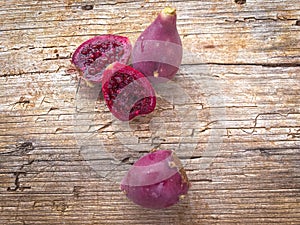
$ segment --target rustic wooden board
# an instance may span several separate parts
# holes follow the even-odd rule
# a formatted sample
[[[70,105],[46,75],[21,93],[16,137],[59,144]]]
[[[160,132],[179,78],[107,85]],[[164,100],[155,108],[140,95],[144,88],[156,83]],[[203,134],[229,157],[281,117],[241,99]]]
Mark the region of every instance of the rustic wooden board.
[[[300,18],[300,5],[298,0],[249,1],[182,1],[105,1],[57,0],[49,1],[1,0],[0,6],[0,224],[228,224],[300,224]],[[158,106],[155,112],[147,117],[136,119],[127,126],[119,123],[113,119],[101,100],[96,106],[93,98],[80,90],[80,95],[75,95],[78,81],[70,63],[71,54],[81,42],[97,34],[115,33],[128,36],[133,43],[146,26],[155,18],[157,13],[166,5],[176,6],[178,14],[178,29],[183,41],[184,53],[183,63],[170,91],[178,96],[167,98],[165,91],[159,92]],[[131,203],[119,190],[119,178],[136,158],[155,147],[175,149],[183,161],[192,184],[189,194],[181,203],[163,211],[145,210]]]

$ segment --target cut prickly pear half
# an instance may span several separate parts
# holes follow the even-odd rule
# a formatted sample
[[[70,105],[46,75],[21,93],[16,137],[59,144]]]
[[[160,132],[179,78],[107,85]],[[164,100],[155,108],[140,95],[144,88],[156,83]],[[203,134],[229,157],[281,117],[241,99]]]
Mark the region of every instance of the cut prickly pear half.
[[[122,180],[121,185],[121,189],[131,201],[145,208],[158,209],[166,208],[175,204],[187,194],[190,185],[185,171],[179,159],[173,151],[169,150],[158,150],[147,154],[134,163],[134,164]]]
[[[156,103],[156,98],[154,90],[151,84],[147,78],[140,72],[131,67],[118,62],[115,62],[107,67],[103,73],[102,84],[102,92],[107,105],[109,109],[116,118],[123,121],[128,121],[139,115],[145,115],[151,113],[155,109]]]
[[[150,78],[153,77],[151,80],[162,82],[168,81],[174,77],[179,69],[182,59],[182,45],[181,40],[179,34],[177,30],[176,20],[176,8],[166,7],[162,12],[158,14],[157,18],[152,22],[138,38],[134,46],[132,54],[132,59],[133,67],[141,72]]]
[[[122,36],[114,35],[108,34],[110,35],[105,35],[97,36],[86,41],[79,46],[75,51],[72,57],[72,62],[76,67],[79,71],[82,77],[88,81],[97,82],[101,82],[102,78],[102,74],[106,67],[110,64],[117,61],[126,64],[130,58],[132,47],[128,38]]]

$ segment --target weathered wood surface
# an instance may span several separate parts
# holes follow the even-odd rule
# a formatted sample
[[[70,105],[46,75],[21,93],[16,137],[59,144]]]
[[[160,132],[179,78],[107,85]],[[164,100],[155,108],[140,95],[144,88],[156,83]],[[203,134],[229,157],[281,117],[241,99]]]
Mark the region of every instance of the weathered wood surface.
[[[97,1],[63,0],[49,1],[1,0],[0,5],[0,157],[0,224],[217,224],[300,224],[300,30],[300,4],[298,0],[252,1],[215,1]],[[75,48],[83,41],[97,34],[114,33],[128,36],[133,43],[141,32],[165,5],[175,5],[178,12],[178,26],[185,52],[183,63],[173,85],[188,97],[186,102],[180,102],[180,98],[168,102],[162,94],[157,109],[150,117],[135,120],[130,124],[131,128],[123,127],[114,120],[101,101],[94,110],[93,102],[84,103],[75,97],[77,82],[75,73],[70,72],[70,57]],[[175,149],[184,161],[192,186],[188,196],[179,204],[164,211],[155,211],[142,209],[129,202],[119,190],[118,180],[130,162],[153,147],[170,148]],[[89,152],[87,145],[95,145],[103,150],[99,152]]]

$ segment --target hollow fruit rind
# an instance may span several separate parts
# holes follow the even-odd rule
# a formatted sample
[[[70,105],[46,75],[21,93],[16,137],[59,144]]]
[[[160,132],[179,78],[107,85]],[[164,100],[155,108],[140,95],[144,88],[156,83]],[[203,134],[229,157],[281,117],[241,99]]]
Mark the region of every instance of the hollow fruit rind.
[[[110,64],[103,72],[102,85],[102,91],[106,104],[113,115],[117,118],[122,121],[128,121],[140,115],[145,115],[151,113],[155,109],[156,103],[156,99],[155,92],[151,84],[147,78],[140,72],[129,66],[118,62]]]
[[[176,74],[179,69],[182,59],[182,43],[177,29],[176,20],[177,20],[176,9],[171,7],[166,7],[160,12],[156,18],[142,33],[138,38],[133,48],[132,53],[132,63],[134,68],[140,71],[145,75],[155,81],[161,82],[165,82],[173,78]]]
[[[185,171],[179,159],[176,155],[174,151],[168,150],[159,150],[146,154],[137,161],[134,164],[126,174],[121,182],[121,189],[131,201],[145,208],[157,209],[161,209],[169,207],[175,204],[187,194],[190,185]]]
[[[106,67],[110,64],[117,61],[126,64],[131,56],[132,47],[130,42],[128,38],[123,36],[115,35],[111,34],[107,34],[94,37],[84,42],[77,48],[72,56],[71,62],[75,65],[80,74],[82,78],[88,81],[97,82],[97,83],[102,81],[102,74]]]

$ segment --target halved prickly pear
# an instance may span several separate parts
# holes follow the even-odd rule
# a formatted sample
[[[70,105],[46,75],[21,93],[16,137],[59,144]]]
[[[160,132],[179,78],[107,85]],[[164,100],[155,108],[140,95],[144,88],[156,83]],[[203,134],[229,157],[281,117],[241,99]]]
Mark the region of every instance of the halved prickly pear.
[[[72,62],[80,72],[83,78],[89,81],[97,82],[101,82],[103,70],[110,64],[117,61],[126,64],[130,58],[132,47],[128,38],[121,36],[108,34],[94,37],[86,41],[79,46],[75,51],[72,57]]]
[[[115,62],[107,67],[103,73],[102,84],[102,92],[107,105],[110,110],[114,116],[120,120],[125,121],[130,120],[139,115],[145,115],[151,113],[155,109],[156,103],[156,98],[154,90],[151,84],[147,78],[143,74],[131,67],[118,62]]]
[[[182,59],[182,45],[180,37],[177,30],[176,21],[176,9],[174,8],[166,7],[146,29],[138,38],[134,46],[132,53],[132,59],[133,67],[141,72],[145,75],[151,77],[160,78],[162,79],[154,79],[162,82],[167,81],[173,78],[177,72],[181,63]]]
[[[173,205],[179,201],[183,197],[187,194],[190,185],[184,169],[180,161],[173,151],[169,150],[158,150],[147,154],[134,163],[134,164],[122,180],[121,185],[121,189],[131,201],[139,205],[146,208],[159,209],[168,207]]]

